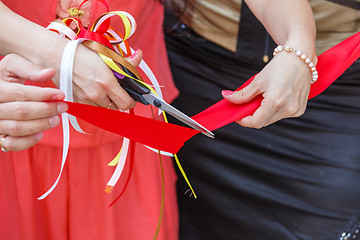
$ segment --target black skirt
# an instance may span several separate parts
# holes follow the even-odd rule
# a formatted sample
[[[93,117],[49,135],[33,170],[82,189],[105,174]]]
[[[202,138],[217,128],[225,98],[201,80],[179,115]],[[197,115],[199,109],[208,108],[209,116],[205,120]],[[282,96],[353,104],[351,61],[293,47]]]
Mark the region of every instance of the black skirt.
[[[323,93],[309,101],[305,114],[297,118],[285,119],[259,130],[242,127],[234,123],[214,131],[216,139],[210,139],[200,134],[188,141],[178,154],[181,162],[197,194],[198,199],[189,196],[188,186],[179,173],[178,184],[178,193],[180,217],[180,239],[185,240],[226,240],[271,240],[276,239],[285,240],[302,239],[307,240],[360,239],[359,229],[360,225],[360,63],[356,62]],[[166,37],[170,63],[175,82],[180,91],[180,96],[173,102],[174,106],[191,116],[200,112],[221,99],[221,90],[225,89],[234,90],[264,67],[263,56],[274,43],[267,43],[266,34],[251,41],[245,37],[239,36],[238,52],[234,53],[230,52],[207,41],[194,33],[183,24],[176,24],[168,14],[165,26],[174,27]]]

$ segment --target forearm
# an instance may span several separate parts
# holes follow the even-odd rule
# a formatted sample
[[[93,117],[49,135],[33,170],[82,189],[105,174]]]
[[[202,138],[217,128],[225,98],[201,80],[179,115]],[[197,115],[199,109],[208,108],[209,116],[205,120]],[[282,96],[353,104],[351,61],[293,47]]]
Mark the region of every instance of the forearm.
[[[12,53],[20,55],[34,63],[38,64],[45,67],[53,67],[58,71],[63,50],[68,40],[62,38],[54,33],[36,24],[29,21],[13,12],[9,9],[0,1],[0,27],[2,34],[0,34],[0,55],[6,55]]]
[[[315,23],[312,11],[307,0],[245,0],[251,10],[262,23],[277,44],[286,44],[307,54],[314,61],[316,61],[315,43],[316,31]]]

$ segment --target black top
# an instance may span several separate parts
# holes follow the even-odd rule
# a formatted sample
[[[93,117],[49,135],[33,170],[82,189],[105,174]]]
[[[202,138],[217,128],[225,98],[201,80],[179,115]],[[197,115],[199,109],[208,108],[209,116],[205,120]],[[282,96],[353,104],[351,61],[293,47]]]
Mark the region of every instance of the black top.
[[[306,240],[359,239],[360,208],[360,65],[357,61],[323,93],[309,101],[305,114],[298,118],[285,119],[260,130],[245,128],[233,123],[215,131],[215,140],[198,135],[186,143],[179,153],[180,160],[198,196],[198,200],[188,196],[188,187],[179,173],[178,182],[178,194],[180,214],[180,239],[185,240],[226,240],[294,240],[302,239]],[[170,62],[175,82],[180,91],[180,95],[173,104],[179,109],[189,115],[194,115],[221,99],[221,89],[235,89],[253,75],[260,71],[265,64],[263,60],[264,53],[272,53],[274,44],[265,31],[249,11],[247,7],[243,7],[237,52],[233,53],[205,40],[180,23],[166,38]],[[174,26],[173,16],[167,14],[165,26]]]

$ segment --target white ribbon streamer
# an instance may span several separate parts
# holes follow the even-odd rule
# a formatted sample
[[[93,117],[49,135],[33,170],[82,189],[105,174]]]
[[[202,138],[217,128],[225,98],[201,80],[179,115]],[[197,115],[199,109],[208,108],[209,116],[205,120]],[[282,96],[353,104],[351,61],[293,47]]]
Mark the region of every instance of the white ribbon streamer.
[[[107,184],[109,186],[115,186],[121,175],[123,171],[127,156],[129,147],[129,143],[130,141],[129,139],[124,137],[120,155],[119,160],[119,161],[113,174],[111,178]]]
[[[66,46],[64,50],[61,62],[60,71],[60,90],[65,93],[65,101],[73,101],[72,88],[72,76],[74,60],[75,53],[77,46],[80,41],[76,40],[74,41],[69,41]],[[41,200],[45,198],[54,190],[58,183],[62,174],[68,153],[70,138],[69,119],[75,129],[80,132],[84,133],[79,126],[75,118],[67,113],[62,113],[61,116],[62,116],[63,138],[63,149],[61,166],[59,174],[55,182],[49,190],[37,199]]]
[[[174,157],[172,156],[175,156],[171,153],[163,151],[161,151],[157,149],[150,147],[146,145],[144,145],[145,147],[154,152],[159,153],[164,156]]]

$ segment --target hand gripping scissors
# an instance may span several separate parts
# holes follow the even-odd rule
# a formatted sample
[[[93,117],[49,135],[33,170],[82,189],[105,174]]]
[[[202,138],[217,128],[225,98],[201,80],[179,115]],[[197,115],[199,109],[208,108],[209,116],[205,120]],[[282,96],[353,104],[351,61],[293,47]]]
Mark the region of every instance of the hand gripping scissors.
[[[179,110],[167,103],[161,98],[155,94],[143,84],[139,81],[137,81],[126,76],[120,76],[115,72],[115,76],[120,84],[127,93],[136,101],[141,103],[145,105],[149,105],[150,104],[161,110],[166,112],[177,119],[194,129],[201,131],[201,133],[207,136],[207,137],[214,138],[214,134],[197,122]],[[122,67],[125,73],[134,78],[138,79],[133,73],[124,67]]]

